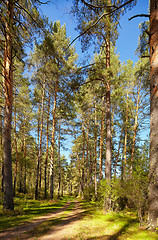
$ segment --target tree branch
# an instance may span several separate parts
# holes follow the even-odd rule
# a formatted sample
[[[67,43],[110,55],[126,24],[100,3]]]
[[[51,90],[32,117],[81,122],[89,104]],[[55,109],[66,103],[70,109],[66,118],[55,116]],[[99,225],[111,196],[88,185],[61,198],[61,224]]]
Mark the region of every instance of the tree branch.
[[[135,18],[140,17],[150,17],[150,15],[148,14],[138,14],[136,15],[135,15],[128,19],[129,21]]]
[[[141,58],[149,58],[151,56],[149,55],[143,55],[145,56],[141,56]]]
[[[116,6],[115,5],[107,6],[103,6],[95,5],[85,2],[87,1],[82,0],[80,1],[84,3],[84,4],[92,9],[93,8],[108,8],[115,7],[116,9]]]
[[[89,30],[97,25],[103,17],[110,15],[121,8],[134,1],[135,0],[131,0],[127,1],[127,2],[123,4],[118,7],[116,7],[111,11],[107,13],[103,13],[98,19],[99,20],[95,20],[97,21],[89,27],[79,35],[75,38],[74,38],[72,42],[70,42],[70,43],[66,49],[66,50],[79,38],[88,32]]]
[[[47,4],[51,2],[50,0],[49,2],[49,0],[45,2],[41,2],[40,0],[35,0],[40,4]]]

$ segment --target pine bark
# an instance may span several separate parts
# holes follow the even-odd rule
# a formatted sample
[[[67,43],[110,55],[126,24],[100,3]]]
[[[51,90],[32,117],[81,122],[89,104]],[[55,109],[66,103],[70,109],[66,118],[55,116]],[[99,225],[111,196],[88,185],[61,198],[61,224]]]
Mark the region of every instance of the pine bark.
[[[5,31],[6,29],[5,36],[4,56],[3,65],[3,85],[5,101],[5,107],[4,111],[5,113],[4,117],[3,138],[3,143],[4,165],[4,206],[3,204],[4,209],[8,209],[12,210],[14,209],[13,196],[12,174],[12,160],[11,151],[12,153],[11,144],[11,133],[12,113],[13,91],[13,55],[12,57],[13,49],[12,43],[13,21],[14,3],[12,0],[8,0],[6,4],[7,10],[7,14],[8,18],[6,22]]]
[[[111,105],[110,94],[111,96],[110,89],[110,72],[108,71],[109,72],[107,77],[106,86],[106,153],[105,172],[105,178],[109,187],[110,190],[111,186],[111,165],[112,151],[111,142],[112,138],[111,125]],[[107,31],[106,49],[106,69],[109,70],[110,66],[110,30],[108,33]],[[109,193],[105,200],[105,208],[106,210],[110,210],[111,206],[111,198],[110,193],[111,195],[110,191]],[[111,2],[111,0],[109,0],[109,5]]]
[[[114,173],[115,178],[116,176],[116,171],[118,163],[120,152],[121,145],[123,132],[124,129],[122,127],[122,129],[119,142],[117,153],[116,159]]]
[[[46,139],[46,151],[45,166],[45,179],[44,177],[45,181],[45,199],[47,196],[47,173],[48,161],[48,157],[49,143],[49,119],[50,105],[50,93],[49,95],[48,101],[48,105],[47,120],[47,124],[46,137],[47,141]]]
[[[111,111],[110,94],[110,88],[109,84],[107,84],[106,93],[106,154],[105,171],[105,177],[107,181],[110,181],[111,179]]]
[[[84,125],[83,123],[82,130],[82,134],[83,138],[82,143],[83,144],[82,147],[82,178],[81,182],[82,182],[81,188],[82,198],[84,193],[85,179],[85,130]]]
[[[57,95],[57,82],[55,83],[54,92],[54,100],[53,115],[53,119],[52,134],[51,149],[51,155],[50,170],[50,198],[53,199],[54,195],[54,152],[55,140],[55,136],[56,120],[56,111]]]
[[[127,144],[128,130],[128,100],[129,96],[127,91],[127,101],[126,106],[125,121],[125,131],[124,146],[124,164],[122,165],[123,167],[122,172],[122,176],[125,177],[126,175],[127,160]]]
[[[102,100],[102,107],[101,111],[102,111],[101,119],[101,123],[100,136],[100,147],[99,162],[99,181],[101,181],[103,176],[102,175],[103,159],[102,160],[103,151],[103,147],[104,133],[104,129],[105,115],[104,117],[105,111],[105,98],[103,95]]]
[[[105,176],[106,180],[110,181],[111,179],[111,159],[112,155],[111,152],[112,148],[111,147],[111,140],[112,136],[111,131],[111,108],[110,91],[110,85],[109,76],[107,77],[106,86],[106,155],[105,172]],[[110,33],[107,35],[109,35],[106,42],[106,69],[109,69],[110,65]]]
[[[155,229],[158,225],[158,0],[151,0],[150,3],[150,105],[151,103],[150,110],[150,158],[149,179],[149,220],[151,227]]]
[[[40,176],[40,187],[41,185],[41,162],[42,148],[42,144],[43,128],[43,122],[44,106],[45,90],[45,76],[44,78],[43,87],[42,98],[41,115],[41,119],[40,134],[39,148],[38,155],[37,166],[36,175],[36,179],[35,194],[35,199],[39,198],[38,197],[39,191],[39,174]]]
[[[58,197],[60,197],[61,193],[61,165],[60,150],[60,136],[61,132],[60,129],[61,131],[60,126],[61,122],[60,124],[61,121],[59,119],[59,129],[58,144],[58,171],[59,175],[58,182]]]
[[[13,193],[15,197],[16,186],[17,174],[17,168],[19,160],[19,156],[17,144],[16,131],[16,107],[14,107],[14,140],[16,155],[15,169],[14,172],[14,178]]]
[[[132,178],[133,168],[133,162],[135,147],[136,136],[137,132],[138,120],[138,112],[139,108],[140,92],[140,86],[139,84],[138,89],[137,102],[136,106],[135,121],[134,128],[133,139],[132,148],[131,159],[130,174],[130,178]]]
[[[86,160],[85,165],[85,186],[88,187],[88,180],[89,170],[88,172],[89,166],[88,168],[89,164],[89,160],[88,162],[89,158],[89,108],[88,110],[87,122],[87,126],[86,141],[86,157],[85,162]]]
[[[96,107],[96,102],[95,104],[95,137],[94,152],[94,179],[95,193],[95,197],[97,200],[97,122]]]
[[[2,108],[0,105],[0,157],[1,171],[2,169],[1,174],[1,191],[4,192],[4,180],[3,182],[4,178],[3,177],[4,173],[4,169],[3,154],[3,146],[2,139],[3,141],[2,134]]]
[[[24,164],[24,173],[23,188],[23,193],[26,193],[27,191],[26,182],[27,172],[27,168],[26,164],[27,166],[26,161],[26,127],[24,124],[24,132],[23,137],[24,135],[23,144],[23,150]],[[25,118],[25,123],[26,121],[26,116]]]

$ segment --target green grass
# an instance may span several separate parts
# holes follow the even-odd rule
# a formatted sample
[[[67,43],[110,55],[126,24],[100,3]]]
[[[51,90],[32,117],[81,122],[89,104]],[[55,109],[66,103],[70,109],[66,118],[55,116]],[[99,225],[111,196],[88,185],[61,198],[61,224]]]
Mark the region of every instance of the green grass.
[[[76,236],[72,239],[81,240],[95,239],[98,240],[157,240],[158,238],[158,234],[155,232],[150,231],[139,228],[139,225],[138,218],[135,213],[131,212],[122,212],[118,213],[114,212],[105,213],[103,210],[97,209],[97,208],[94,202],[92,206],[92,208],[89,203],[82,202],[82,208],[86,207],[86,215],[83,219],[79,224],[77,229],[76,230]],[[88,213],[88,209],[90,210]]]
[[[18,226],[24,223],[29,222],[35,218],[44,215],[54,212],[60,208],[68,201],[68,197],[64,197],[63,199],[57,200],[59,199],[53,200],[37,200],[29,199],[26,197],[22,197],[24,198],[15,198],[14,200],[15,210],[13,211],[3,210],[3,206],[1,204],[0,207],[0,231],[2,231],[6,229]]]
[[[76,222],[72,217],[71,224],[74,221],[74,224],[68,234],[65,232],[66,240],[70,239],[79,240],[158,240],[158,233],[150,231],[139,228],[138,218],[135,212],[112,212],[106,213],[98,207],[96,203],[91,203],[87,201],[82,201],[81,206],[85,212],[81,213],[82,219]],[[19,225],[32,220],[34,218],[55,211],[63,206],[68,201],[68,197],[62,198],[64,199],[50,201],[46,200],[41,201],[37,201],[25,198],[21,199],[15,199],[15,212],[3,211],[1,205],[0,216],[0,229],[3,230]],[[35,236],[37,237],[48,233],[54,227],[59,224],[63,225],[63,226],[66,231],[66,226],[64,225],[65,219],[74,207],[75,203],[71,198],[71,202],[67,209],[65,209],[59,217],[50,219],[44,222],[37,226],[31,231],[28,234],[29,238]]]

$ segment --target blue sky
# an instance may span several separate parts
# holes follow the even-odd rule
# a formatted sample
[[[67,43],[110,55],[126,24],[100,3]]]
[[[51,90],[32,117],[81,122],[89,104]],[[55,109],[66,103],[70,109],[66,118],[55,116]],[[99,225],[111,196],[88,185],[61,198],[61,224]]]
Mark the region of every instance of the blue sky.
[[[140,33],[138,27],[141,22],[142,21],[147,19],[145,18],[136,18],[130,21],[127,19],[136,14],[148,13],[149,0],[137,0],[137,4],[132,10],[128,11],[121,17],[120,22],[121,27],[122,28],[118,27],[119,35],[116,45],[117,49],[117,51],[120,55],[120,59],[123,63],[123,61],[127,61],[129,59],[133,60],[134,62],[137,61],[137,56],[135,55],[135,51],[137,47],[139,34]],[[70,35],[72,41],[78,34],[79,33],[73,29],[77,26],[77,24],[76,20],[71,14],[67,13],[69,12],[72,5],[72,0],[53,0],[54,3],[50,3],[46,5],[43,5],[41,8],[43,14],[49,17],[49,19],[53,21],[60,20],[61,24],[66,24],[67,34],[68,38]],[[79,55],[83,54],[81,52],[80,42],[78,39],[75,43],[77,53]]]

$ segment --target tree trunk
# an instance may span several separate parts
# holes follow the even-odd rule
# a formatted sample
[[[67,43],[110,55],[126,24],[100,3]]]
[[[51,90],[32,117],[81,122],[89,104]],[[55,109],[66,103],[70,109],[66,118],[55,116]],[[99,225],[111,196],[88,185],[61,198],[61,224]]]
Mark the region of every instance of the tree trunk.
[[[84,125],[83,123],[82,130],[83,139],[82,144],[83,142],[82,149],[82,187],[81,185],[82,196],[82,198],[84,193],[85,179],[85,132]]]
[[[40,125],[40,103],[38,109],[38,115],[37,113],[38,117],[38,121],[37,132],[37,150],[38,148],[37,153],[37,163],[36,174],[35,189],[35,199],[39,198],[38,197],[38,184],[39,180],[38,182],[39,176],[39,169],[40,165],[39,160],[39,139]]]
[[[155,229],[158,225],[158,1],[156,0],[151,0],[150,3],[150,100],[151,104],[150,109],[150,158],[149,179],[149,220],[151,227]]]
[[[38,198],[38,194],[39,192],[38,187],[38,183],[40,188],[41,188],[41,162],[42,148],[42,144],[43,128],[43,120],[44,106],[45,90],[45,75],[44,77],[43,88],[42,97],[42,101],[41,105],[42,103],[41,110],[41,119],[40,134],[39,149],[38,155],[37,168],[36,183],[35,198],[36,199]],[[39,180],[39,174],[40,176],[40,183]]]
[[[95,104],[95,137],[94,152],[94,179],[95,193],[95,197],[97,200],[97,122],[96,107],[96,102]]]
[[[26,138],[25,125],[24,126],[24,132],[23,136],[24,134],[23,146],[23,150],[24,164],[24,174],[23,189],[23,193],[26,193],[27,192],[26,185],[26,178],[27,174],[26,159]],[[26,121],[26,116],[25,118],[25,123]]]
[[[11,131],[12,113],[13,91],[13,61],[12,50],[13,48],[12,43],[13,21],[14,4],[12,0],[8,1],[7,1],[6,5],[7,9],[7,15],[8,17],[5,28],[6,32],[5,33],[5,44],[4,51],[3,72],[3,85],[5,101],[4,118],[3,139],[3,143],[4,165],[4,209],[8,209],[12,210],[14,209],[13,196],[12,175],[12,160],[11,151],[12,153],[11,144]]]
[[[107,84],[106,95],[106,155],[105,172],[105,177],[107,181],[110,181],[111,179],[111,111],[110,94],[110,88],[109,84]]]
[[[105,172],[105,177],[110,190],[111,184],[111,164],[112,152],[111,141],[112,137],[111,130],[111,110],[110,91],[110,77],[108,74],[106,82],[106,153]],[[110,32],[107,32],[106,49],[106,69],[108,70],[110,67]],[[105,200],[105,208],[106,210],[110,210],[111,206],[111,194],[110,191],[106,199]],[[111,0],[109,0],[109,5],[111,2]]]
[[[61,166],[60,151],[60,128],[61,120],[59,120],[59,129],[58,144],[58,169],[59,173],[58,186],[58,197],[60,197],[61,187]]]
[[[15,102],[14,111],[14,140],[16,155],[15,169],[14,174],[14,178],[13,193],[15,197],[16,186],[17,172],[17,167],[19,160],[19,155],[17,145],[16,130],[16,104]]]
[[[85,186],[88,187],[88,173],[89,175],[88,171],[88,167],[89,163],[88,164],[89,152],[89,108],[88,110],[87,122],[87,126],[86,141],[86,157],[85,161],[86,159],[85,166]]]
[[[132,151],[131,157],[131,161],[130,165],[131,163],[130,170],[130,178],[132,178],[133,166],[133,161],[135,146],[136,135],[137,131],[138,119],[139,102],[140,98],[140,86],[139,84],[138,89],[137,101],[136,108],[135,118],[134,131],[133,136]]]
[[[50,170],[50,198],[53,199],[54,195],[54,154],[55,138],[55,129],[56,125],[55,127],[56,123],[56,109],[57,93],[57,82],[55,83],[54,96],[54,100],[53,115],[53,119],[52,134],[51,150],[51,155]]]
[[[122,129],[119,142],[117,153],[115,165],[114,175],[116,178],[116,171],[119,158],[120,153],[120,149],[122,140],[123,130],[124,130],[122,126]]]
[[[101,123],[100,138],[100,148],[99,163],[99,179],[101,182],[102,178],[102,169],[103,161],[102,157],[103,153],[103,148],[104,132],[104,125],[105,115],[104,117],[105,111],[105,98],[103,95],[102,102],[102,110],[101,108],[102,112],[101,119]]]
[[[46,151],[45,166],[45,195],[44,195],[46,199],[47,195],[47,172],[48,158],[49,143],[49,118],[50,104],[50,95],[49,93],[48,106],[47,119],[47,123],[46,138],[47,138],[46,143]]]
[[[81,167],[79,156],[78,152],[78,150],[76,154],[77,156],[77,163],[78,167],[79,181],[79,195],[81,195],[82,187],[82,180]]]
[[[4,169],[3,154],[3,146],[2,139],[3,141],[2,134],[2,108],[0,105],[0,162],[2,171],[1,172],[2,176],[1,174],[1,191],[4,192],[4,182],[3,179],[4,181],[3,175],[4,177]]]
[[[129,96],[127,91],[127,101],[126,108],[125,123],[125,133],[124,148],[124,164],[122,165],[123,167],[123,177],[127,176],[126,175],[126,171],[127,159],[127,144],[128,130],[128,126],[127,128],[128,122],[128,100]]]

